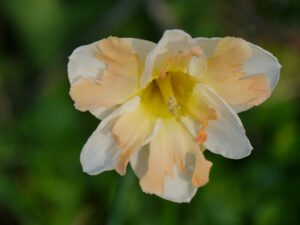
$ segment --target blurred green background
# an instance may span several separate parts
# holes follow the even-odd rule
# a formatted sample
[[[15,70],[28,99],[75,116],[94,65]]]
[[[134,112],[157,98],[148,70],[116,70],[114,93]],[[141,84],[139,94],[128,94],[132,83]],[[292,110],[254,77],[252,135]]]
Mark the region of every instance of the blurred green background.
[[[0,0],[0,225],[49,225],[117,225],[121,224],[158,225],[245,225],[300,224],[300,103],[300,0],[242,0],[217,1],[152,0],[145,1],[133,0]],[[110,35],[148,39],[157,42],[166,28],[182,28],[194,37],[231,36],[238,36],[259,45],[273,53],[283,66],[280,81],[271,98],[262,105],[240,114],[254,150],[250,156],[238,161],[230,160],[206,151],[205,156],[214,163],[210,176],[209,184],[200,189],[190,204],[176,204],[142,192],[137,180],[130,168],[126,176],[121,177],[114,172],[106,172],[97,176],[90,176],[83,173],[79,160],[79,155],[82,147],[99,122],[92,114],[76,111],[69,96],[69,83],[67,77],[67,58],[76,47],[98,40]]]

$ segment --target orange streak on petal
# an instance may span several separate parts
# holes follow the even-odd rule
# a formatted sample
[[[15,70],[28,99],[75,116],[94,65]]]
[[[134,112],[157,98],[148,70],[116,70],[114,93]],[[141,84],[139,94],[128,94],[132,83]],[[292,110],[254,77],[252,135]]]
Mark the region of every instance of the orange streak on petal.
[[[217,113],[215,109],[210,109],[212,114],[211,118],[207,120],[202,121],[198,121],[200,122],[202,126],[201,129],[198,134],[197,139],[197,144],[203,144],[207,139],[207,133],[205,131],[206,127],[207,129],[208,121],[211,120],[217,120]]]
[[[197,188],[203,186],[208,183],[209,179],[209,174],[212,164],[210,161],[208,161],[205,159],[203,154],[200,149],[198,149],[194,152],[195,158],[195,165],[194,172],[192,178],[192,183],[195,188]]]
[[[207,137],[207,133],[206,135],[205,130],[207,126],[207,122],[205,121],[206,122],[202,122],[202,127],[198,134],[197,140],[197,144],[202,144],[206,141]]]

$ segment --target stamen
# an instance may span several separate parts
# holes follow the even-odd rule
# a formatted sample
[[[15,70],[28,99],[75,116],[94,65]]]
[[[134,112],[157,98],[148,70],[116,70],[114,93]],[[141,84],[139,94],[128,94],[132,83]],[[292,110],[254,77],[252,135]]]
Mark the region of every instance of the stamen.
[[[172,113],[176,118],[179,118],[179,114],[178,113],[179,107],[176,99],[174,93],[172,85],[171,76],[170,74],[167,74],[166,77],[161,77],[155,80],[158,87],[160,91],[162,97],[164,101],[167,106],[168,112]]]
[[[167,104],[168,106],[168,111],[170,112],[177,118],[179,117],[178,112],[179,107],[178,107],[176,98],[172,96],[173,97],[170,97]]]

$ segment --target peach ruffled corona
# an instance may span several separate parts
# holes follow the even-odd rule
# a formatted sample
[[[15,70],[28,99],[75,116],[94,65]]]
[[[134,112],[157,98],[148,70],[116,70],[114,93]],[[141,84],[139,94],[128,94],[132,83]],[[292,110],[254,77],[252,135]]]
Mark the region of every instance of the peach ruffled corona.
[[[279,78],[280,66],[277,59],[267,51],[240,38],[227,37],[223,38],[194,38],[180,30],[170,30],[165,32],[161,40],[157,44],[141,39],[109,37],[88,45],[79,47],[72,53],[68,66],[68,74],[71,85],[70,94],[75,103],[75,107],[81,111],[89,111],[102,121],[83,147],[80,159],[84,171],[91,175],[95,175],[107,170],[115,169],[120,175],[124,175],[129,162],[140,181],[142,191],[176,202],[189,202],[198,188],[209,182],[209,174],[212,163],[204,158],[204,149],[231,159],[238,159],[249,155],[252,148],[237,113],[244,111],[263,102],[269,97]]]

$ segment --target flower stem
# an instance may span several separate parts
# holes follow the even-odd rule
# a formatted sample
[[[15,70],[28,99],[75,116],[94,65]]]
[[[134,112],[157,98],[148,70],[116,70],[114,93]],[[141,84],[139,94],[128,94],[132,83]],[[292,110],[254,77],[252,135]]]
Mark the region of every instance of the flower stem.
[[[132,189],[134,182],[134,175],[131,169],[128,168],[126,176],[120,177],[119,179],[119,183],[114,199],[111,212],[108,218],[106,225],[119,225],[124,224],[124,219],[125,221],[126,214],[128,207],[128,202],[130,202],[131,195]]]

